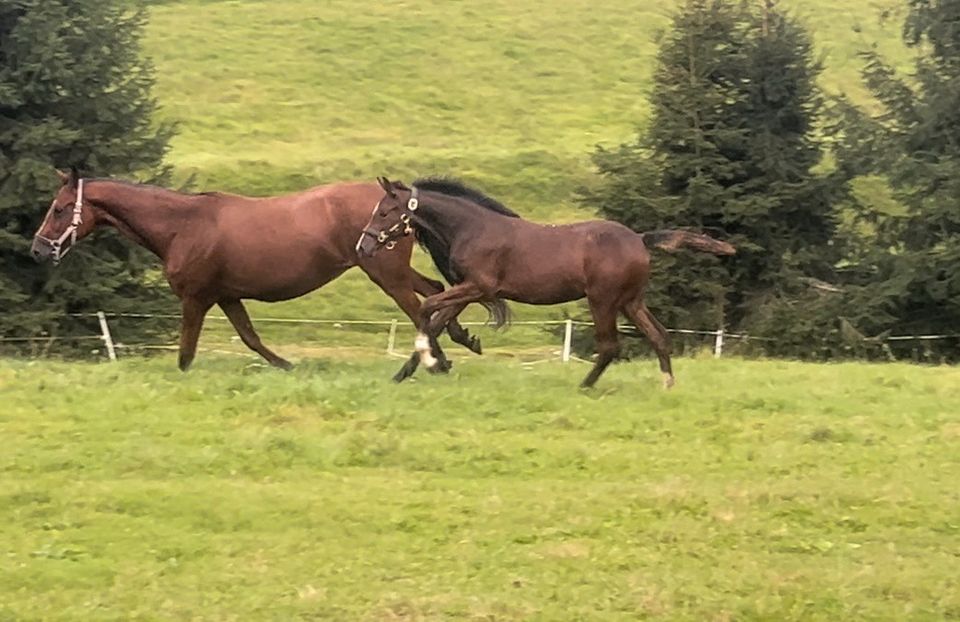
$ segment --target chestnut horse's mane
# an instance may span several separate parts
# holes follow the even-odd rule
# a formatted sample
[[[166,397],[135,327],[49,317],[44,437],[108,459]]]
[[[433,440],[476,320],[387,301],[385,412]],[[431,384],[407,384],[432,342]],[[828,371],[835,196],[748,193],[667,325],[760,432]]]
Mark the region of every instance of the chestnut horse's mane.
[[[106,182],[134,188],[147,189],[173,194],[186,197],[194,197],[215,196],[223,194],[219,192],[197,192],[197,193],[175,190],[152,184],[132,181],[108,177],[92,177],[90,178],[84,178],[88,183],[93,182]]]

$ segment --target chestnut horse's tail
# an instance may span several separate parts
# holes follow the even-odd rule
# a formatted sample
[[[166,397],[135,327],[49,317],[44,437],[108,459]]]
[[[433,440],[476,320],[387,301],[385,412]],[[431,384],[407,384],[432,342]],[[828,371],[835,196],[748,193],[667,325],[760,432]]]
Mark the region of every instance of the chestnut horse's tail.
[[[732,255],[736,253],[736,249],[729,243],[701,234],[680,230],[659,230],[641,234],[645,245],[657,248],[671,252],[684,247],[717,255]]]

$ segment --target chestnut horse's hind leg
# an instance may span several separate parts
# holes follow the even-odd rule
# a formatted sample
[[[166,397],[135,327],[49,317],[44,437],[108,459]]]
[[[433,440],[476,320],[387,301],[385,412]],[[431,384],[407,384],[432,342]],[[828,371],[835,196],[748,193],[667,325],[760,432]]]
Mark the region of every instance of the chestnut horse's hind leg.
[[[624,309],[624,313],[648,338],[657,354],[663,378],[664,388],[668,389],[674,385],[675,380],[673,375],[670,354],[670,341],[668,332],[653,315],[642,301],[638,299],[627,304]]]
[[[451,340],[465,347],[478,355],[482,354],[481,342],[479,337],[470,335],[468,330],[461,325],[455,317],[446,323],[446,328]],[[415,270],[412,270],[414,277],[414,288],[417,293],[425,297],[441,293],[446,290],[441,282],[429,278],[421,274]]]
[[[588,298],[590,309],[593,317],[596,346],[598,356],[594,366],[582,382],[581,387],[586,388],[592,387],[609,365],[616,357],[620,350],[619,336],[616,325],[618,310],[608,302]]]
[[[213,304],[201,302],[195,298],[183,297],[182,302],[181,333],[180,338],[178,364],[180,371],[187,371],[195,357],[197,344],[202,327],[205,314]]]
[[[294,365],[276,354],[264,345],[255,330],[244,306],[240,300],[226,300],[218,303],[246,346],[257,353],[273,366],[286,370],[292,369]]]

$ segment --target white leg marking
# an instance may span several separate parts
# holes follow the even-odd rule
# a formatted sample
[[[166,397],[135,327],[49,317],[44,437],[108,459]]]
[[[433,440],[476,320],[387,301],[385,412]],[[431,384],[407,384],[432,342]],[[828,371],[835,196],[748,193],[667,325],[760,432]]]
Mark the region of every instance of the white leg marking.
[[[425,333],[419,332],[416,337],[415,342],[415,349],[420,355],[420,360],[422,364],[431,369],[438,363],[437,359],[432,355],[429,338]]]
[[[669,389],[674,386],[675,382],[673,374],[663,373],[663,383],[664,389]]]

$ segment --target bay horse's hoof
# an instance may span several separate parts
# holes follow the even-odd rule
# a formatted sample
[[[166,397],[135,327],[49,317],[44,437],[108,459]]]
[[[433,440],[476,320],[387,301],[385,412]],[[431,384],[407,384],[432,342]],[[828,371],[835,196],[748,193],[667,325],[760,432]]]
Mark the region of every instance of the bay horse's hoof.
[[[445,359],[437,360],[437,363],[431,367],[428,367],[428,372],[435,375],[438,374],[447,374],[453,368],[453,363]]]
[[[404,365],[401,368],[393,377],[394,383],[399,383],[413,375],[417,368],[419,363],[419,353],[414,352]]]
[[[668,390],[675,385],[675,377],[671,374],[663,374],[663,389]]]
[[[272,365],[284,371],[290,371],[294,369],[294,365],[288,361],[284,359],[279,359],[272,362]]]
[[[475,336],[471,336],[469,344],[468,349],[478,355],[481,355],[482,353],[481,341],[479,337]]]

